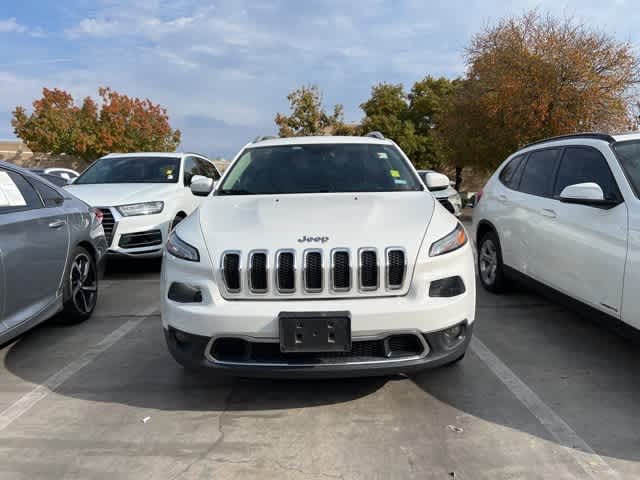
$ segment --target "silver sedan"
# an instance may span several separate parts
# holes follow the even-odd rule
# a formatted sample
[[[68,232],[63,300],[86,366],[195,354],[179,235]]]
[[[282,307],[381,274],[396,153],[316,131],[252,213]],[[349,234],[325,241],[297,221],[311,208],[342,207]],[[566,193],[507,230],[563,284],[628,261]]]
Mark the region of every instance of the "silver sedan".
[[[97,301],[101,261],[107,247],[101,222],[101,213],[41,177],[8,163],[0,162],[0,345],[56,314],[63,323],[77,323],[90,318]]]

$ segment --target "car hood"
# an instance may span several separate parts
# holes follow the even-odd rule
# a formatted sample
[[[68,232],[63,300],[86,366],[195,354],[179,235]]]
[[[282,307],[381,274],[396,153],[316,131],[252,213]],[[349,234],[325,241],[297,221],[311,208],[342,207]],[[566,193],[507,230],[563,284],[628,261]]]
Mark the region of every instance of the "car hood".
[[[382,251],[391,245],[405,248],[410,258],[416,255],[433,212],[435,200],[427,191],[413,192],[310,194],[255,196],[213,196],[202,204],[199,217],[207,248],[215,259],[223,250],[240,250],[265,249],[274,250],[286,248],[300,249],[311,248],[350,248],[354,251],[361,247],[375,247]]]
[[[162,200],[170,194],[176,188],[176,184],[133,184],[73,184],[63,187],[68,191],[85,202],[92,206],[112,206],[151,201],[158,201]]]

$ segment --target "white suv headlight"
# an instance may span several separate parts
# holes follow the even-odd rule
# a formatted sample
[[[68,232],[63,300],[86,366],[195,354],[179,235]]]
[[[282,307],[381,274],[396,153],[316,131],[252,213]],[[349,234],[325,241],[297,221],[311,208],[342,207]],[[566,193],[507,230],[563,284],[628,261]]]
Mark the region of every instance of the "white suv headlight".
[[[174,230],[170,234],[166,244],[166,251],[176,257],[188,261],[199,262],[200,259],[198,250],[178,237]]]
[[[467,235],[462,224],[458,223],[457,225],[451,233],[433,243],[430,248],[429,255],[432,257],[451,252],[460,248],[466,244],[468,239]]]
[[[116,208],[121,215],[126,217],[131,216],[148,215],[161,213],[164,206],[164,202],[160,201],[155,201],[153,202],[149,202],[132,204],[117,206]]]

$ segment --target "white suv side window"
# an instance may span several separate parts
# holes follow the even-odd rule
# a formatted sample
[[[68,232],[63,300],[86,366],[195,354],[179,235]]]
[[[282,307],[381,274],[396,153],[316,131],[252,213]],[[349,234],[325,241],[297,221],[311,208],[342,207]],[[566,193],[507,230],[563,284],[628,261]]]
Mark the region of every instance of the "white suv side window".
[[[598,184],[602,189],[604,194],[604,198],[608,200],[617,200],[620,196],[616,182],[606,161],[602,154],[596,149],[589,147],[566,147],[558,172],[556,183],[554,190],[554,196],[558,196],[566,186],[580,183],[591,182]]]
[[[526,162],[521,181],[520,179],[519,191],[533,195],[547,197],[552,195],[554,172],[562,150],[561,148],[551,148],[531,152]]]

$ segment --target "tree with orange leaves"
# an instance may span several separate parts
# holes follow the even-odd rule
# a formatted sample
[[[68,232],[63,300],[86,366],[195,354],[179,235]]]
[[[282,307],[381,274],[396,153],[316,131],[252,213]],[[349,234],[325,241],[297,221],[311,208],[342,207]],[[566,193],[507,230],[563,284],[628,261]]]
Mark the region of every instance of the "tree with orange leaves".
[[[43,98],[33,101],[33,112],[28,115],[24,107],[18,106],[13,113],[12,125],[17,136],[23,140],[33,152],[75,155],[90,162],[101,156],[110,152],[153,151],[174,151],[180,142],[180,131],[171,128],[166,109],[146,99],[132,98],[108,88],[99,88],[100,106],[90,97],[86,97],[80,106],[76,105],[71,95],[63,90],[43,88]]]
[[[507,18],[475,35],[466,51],[467,73],[459,82],[441,121],[441,130],[451,163],[460,168],[466,164],[493,170],[509,154],[528,143],[546,137],[583,131],[601,131],[608,132],[626,130],[630,127],[630,107],[633,103],[635,86],[640,80],[640,66],[631,44],[617,41],[610,35],[586,26],[572,18],[558,18],[532,11],[519,17]]]

